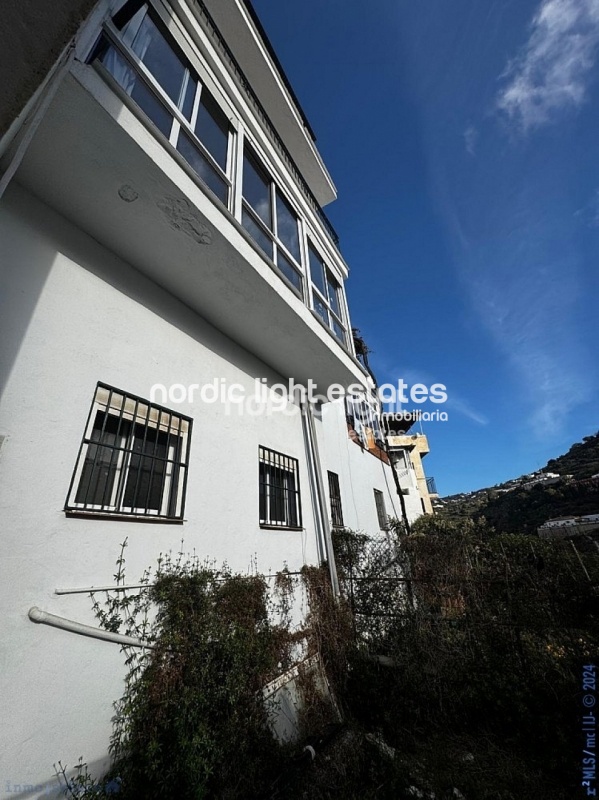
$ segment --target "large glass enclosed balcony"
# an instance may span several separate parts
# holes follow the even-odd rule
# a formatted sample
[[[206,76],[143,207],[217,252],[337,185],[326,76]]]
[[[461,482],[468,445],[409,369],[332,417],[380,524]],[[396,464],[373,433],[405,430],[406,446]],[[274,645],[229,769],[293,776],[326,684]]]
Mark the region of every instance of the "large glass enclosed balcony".
[[[189,51],[179,47],[164,21],[150,5],[136,3],[103,25],[85,64],[75,63],[62,83],[25,156],[17,177],[25,186],[104,245],[150,277],[286,377],[317,381],[319,386],[364,382],[364,371],[353,355],[343,283],[345,266],[326,226],[289,175],[276,170],[270,149],[236,113],[233,103]]]

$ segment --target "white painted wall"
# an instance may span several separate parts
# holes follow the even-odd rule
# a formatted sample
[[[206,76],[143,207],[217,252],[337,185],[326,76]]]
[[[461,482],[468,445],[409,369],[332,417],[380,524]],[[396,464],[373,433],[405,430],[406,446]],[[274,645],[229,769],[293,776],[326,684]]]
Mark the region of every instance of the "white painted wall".
[[[0,749],[0,798],[49,796],[57,761],[73,766],[81,754],[96,774],[106,769],[113,703],[123,693],[123,658],[118,646],[31,623],[26,614],[32,606],[87,624],[96,625],[88,595],[55,595],[55,588],[111,584],[121,541],[128,537],[127,578],[134,583],[163,551],[184,549],[228,564],[235,570],[277,571],[285,564],[293,571],[317,560],[315,524],[300,414],[259,416],[228,414],[221,404],[182,403],[165,405],[194,419],[184,524],[178,525],[66,517],[63,508],[97,381],[148,399],[152,385],[207,383],[217,378],[242,385],[251,395],[256,377],[279,383],[283,378],[212,325],[109,249],[116,247],[117,225],[108,226],[105,247],[14,182],[0,202],[0,436],[6,437],[0,452],[0,511],[2,522],[0,573],[0,719],[5,721]],[[401,516],[390,468],[348,439],[343,403],[325,405],[316,424],[327,500],[327,469],[339,474],[345,525],[373,534],[379,530],[373,489],[383,491],[388,515]],[[194,40],[265,161],[305,218],[317,243],[342,278],[346,273],[344,262],[320,230],[320,225],[277,152],[203,31],[196,29]],[[299,459],[304,528],[301,532],[261,530],[258,523],[258,449],[260,444]],[[96,181],[90,180],[69,161],[59,162],[56,154],[72,119],[81,119],[64,107],[67,120],[49,146],[45,162],[62,165],[51,181],[33,167],[29,185],[51,197],[69,193],[70,180],[79,184],[74,202],[87,215],[101,217],[110,206],[100,200],[97,175],[108,172],[105,141],[94,131]],[[34,140],[17,176],[23,178],[36,144]],[[151,158],[167,174],[167,154]],[[118,224],[130,232],[124,210],[120,210]],[[78,65],[79,71],[99,82],[92,69]],[[221,210],[214,231],[224,231]]]
[[[397,458],[396,464],[396,468],[401,488],[406,489],[408,493],[404,495],[404,501],[406,509],[406,514],[410,525],[418,519],[424,513],[416,475],[410,457],[408,449],[403,450],[403,459],[398,452],[392,453],[392,457]]]
[[[325,487],[328,495],[327,470],[337,473],[339,478],[344,523],[347,528],[369,534],[377,534],[380,530],[374,496],[374,488],[384,493],[386,511],[389,516],[401,519],[401,508],[395,487],[393,476],[389,466],[351,440],[348,435],[344,403],[342,399],[322,406],[322,419],[318,429]]]
[[[73,765],[79,755],[103,768],[111,728],[112,702],[121,695],[123,670],[119,647],[31,623],[26,616],[31,605],[88,624],[96,624],[87,595],[55,596],[54,588],[111,584],[119,543],[128,537],[127,576],[135,582],[163,551],[183,547],[245,572],[255,559],[260,570],[296,569],[317,559],[300,416],[227,416],[223,405],[169,405],[194,419],[184,525],[67,518],[62,511],[97,380],[148,399],[152,384],[203,383],[222,377],[253,391],[255,377],[280,378],[157,286],[25,192],[12,186],[0,206],[0,255],[2,294],[3,393],[0,408],[0,433],[7,436],[0,457],[0,511],[3,520],[0,592],[2,634],[0,717],[10,723],[10,734],[0,753],[0,796],[16,796],[5,785],[47,784],[58,759]],[[258,523],[258,449],[259,443],[299,459],[305,529],[301,532],[260,530]]]

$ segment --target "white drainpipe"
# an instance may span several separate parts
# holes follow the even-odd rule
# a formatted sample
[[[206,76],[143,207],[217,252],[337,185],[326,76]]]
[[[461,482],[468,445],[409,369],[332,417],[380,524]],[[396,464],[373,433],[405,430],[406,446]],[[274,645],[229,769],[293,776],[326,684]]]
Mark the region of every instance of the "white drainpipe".
[[[155,646],[134,637],[110,632],[96,627],[90,626],[59,616],[44,611],[36,607],[32,607],[28,613],[29,618],[34,622],[48,625],[72,632],[82,635],[127,646],[153,649]]]
[[[316,505],[317,540],[320,558],[326,558],[330,574],[333,596],[337,599],[340,593],[334,553],[325,497],[323,479],[313,415],[313,410],[311,404],[304,401],[302,405],[302,418],[304,426],[309,463],[314,481],[314,490]]]

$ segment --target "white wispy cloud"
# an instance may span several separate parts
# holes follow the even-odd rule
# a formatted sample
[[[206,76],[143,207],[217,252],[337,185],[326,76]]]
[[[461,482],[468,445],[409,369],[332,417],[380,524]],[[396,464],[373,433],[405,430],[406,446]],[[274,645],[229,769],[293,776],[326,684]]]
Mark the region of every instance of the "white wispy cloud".
[[[574,212],[574,216],[580,219],[586,227],[593,228],[599,228],[599,190],[596,190],[588,203]]]
[[[526,244],[519,252],[512,252],[512,259],[505,253],[508,268],[502,270],[501,282],[491,275],[480,276],[470,287],[475,305],[482,319],[518,377],[526,404],[531,410],[528,416],[528,422],[534,434],[540,439],[544,439],[560,431],[569,414],[579,405],[590,399],[592,392],[592,383],[584,366],[584,355],[572,324],[573,313],[580,290],[574,265],[550,261],[544,266],[524,265],[531,254]]]
[[[466,150],[471,156],[474,156],[476,152],[476,145],[478,140],[479,134],[478,130],[473,126],[469,125],[464,132],[464,138]]]
[[[489,419],[483,414],[474,409],[469,403],[458,396],[452,391],[449,394],[447,402],[444,405],[443,410],[447,410],[454,411],[479,425],[484,426],[489,424]]]
[[[531,25],[531,31],[528,41],[516,58],[510,61],[502,77],[506,83],[499,95],[496,106],[524,132],[551,122],[560,111],[570,108],[578,108],[584,102],[599,43],[599,0],[542,0]]]
[[[447,385],[447,376],[434,376],[425,370],[399,367],[385,368],[384,372],[385,382],[395,386],[400,378],[410,387],[416,384],[421,384],[430,388],[435,384],[442,384],[446,387],[447,399],[443,404],[426,405],[426,410],[451,411],[463,416],[481,426],[487,425],[489,421],[487,417],[473,407],[471,403],[456,393],[453,387]],[[419,407],[417,403],[409,402],[403,405],[403,410],[413,410]],[[394,411],[402,410],[402,404],[398,404],[396,408],[390,409]]]

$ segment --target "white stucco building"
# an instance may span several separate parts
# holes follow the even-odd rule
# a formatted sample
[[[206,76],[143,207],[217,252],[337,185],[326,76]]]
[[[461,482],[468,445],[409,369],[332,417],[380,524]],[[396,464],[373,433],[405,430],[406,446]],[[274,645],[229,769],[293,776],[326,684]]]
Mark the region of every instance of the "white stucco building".
[[[30,621],[31,607],[88,625],[96,625],[87,594],[55,592],[111,584],[120,542],[128,537],[127,574],[137,578],[163,552],[184,547],[243,571],[256,561],[261,570],[297,569],[328,557],[333,524],[377,534],[390,516],[402,517],[393,475],[368,411],[357,409],[350,437],[344,400],[280,403],[275,384],[314,382],[323,397],[332,385],[373,387],[367,371],[355,355],[344,285],[348,270],[321,207],[335,199],[335,187],[317,151],[310,128],[250,6],[245,0],[100,0],[70,40],[58,41],[60,55],[0,141],[0,248],[2,344],[0,424],[1,602],[2,611],[0,797],[48,796],[57,760],[73,765],[82,754],[95,772],[106,767],[113,701],[121,695],[124,669],[118,645]],[[254,402],[257,390],[271,397],[271,406]]]

